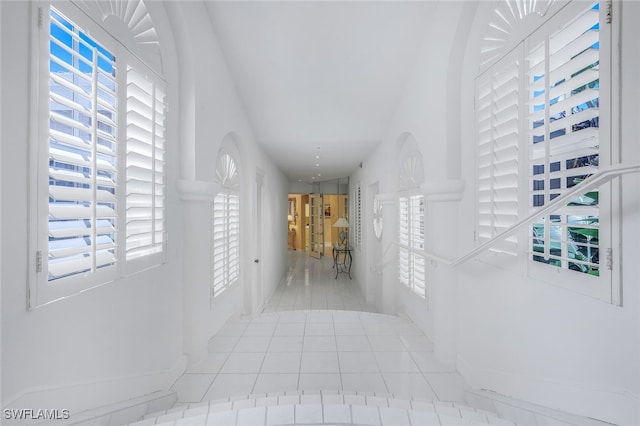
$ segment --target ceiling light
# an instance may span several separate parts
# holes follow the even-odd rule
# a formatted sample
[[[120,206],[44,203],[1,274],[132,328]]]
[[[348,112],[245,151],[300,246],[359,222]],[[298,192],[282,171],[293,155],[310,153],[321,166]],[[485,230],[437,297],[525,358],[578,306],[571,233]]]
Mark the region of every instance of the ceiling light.
[[[319,174],[318,172],[317,176],[321,176],[320,172]]]
[[[318,167],[321,165],[318,163],[316,163],[315,166]]]
[[[320,156],[318,155],[315,156],[316,159],[320,159]]]
[[[312,179],[315,179],[315,177],[312,177]]]

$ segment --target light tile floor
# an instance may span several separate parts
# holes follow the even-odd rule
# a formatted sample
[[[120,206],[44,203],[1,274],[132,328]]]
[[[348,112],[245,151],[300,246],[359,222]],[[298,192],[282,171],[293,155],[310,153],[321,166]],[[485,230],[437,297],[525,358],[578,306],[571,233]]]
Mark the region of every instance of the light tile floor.
[[[312,391],[323,390],[341,390],[390,393],[400,396],[445,401],[462,401],[466,385],[458,373],[442,365],[435,359],[432,343],[413,323],[404,318],[368,312],[357,282],[341,274],[336,281],[332,272],[331,263],[325,260],[308,259],[303,253],[289,252],[290,270],[266,308],[263,314],[252,317],[237,317],[230,319],[209,343],[209,356],[199,364],[191,366],[175,383],[172,389],[178,392],[178,403],[198,402],[234,396],[296,390]]]
[[[331,258],[313,259],[304,252],[289,250],[288,254],[289,270],[266,305],[263,312],[271,312],[289,310],[322,309],[371,311],[360,289],[359,281],[352,271],[352,279],[345,273],[339,273],[337,279]],[[359,261],[355,257],[354,262]]]

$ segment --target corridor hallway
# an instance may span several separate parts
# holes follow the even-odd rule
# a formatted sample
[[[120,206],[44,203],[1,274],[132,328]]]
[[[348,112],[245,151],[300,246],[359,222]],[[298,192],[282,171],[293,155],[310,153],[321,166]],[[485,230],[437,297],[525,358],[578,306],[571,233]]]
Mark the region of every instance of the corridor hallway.
[[[264,312],[310,309],[321,309],[371,311],[360,289],[360,284],[357,277],[352,275],[352,280],[344,273],[339,273],[337,279],[331,258],[316,259],[309,256],[304,252],[289,250],[288,255],[288,271],[265,306]]]
[[[209,354],[205,360],[187,370],[172,387],[178,398],[174,408],[147,416],[141,424],[160,424],[186,418],[188,414],[207,413],[200,424],[308,424],[297,415],[304,407],[314,413],[309,417],[329,425],[329,419],[343,419],[338,423],[375,424],[410,424],[441,424],[436,413],[442,417],[452,415],[464,425],[463,418],[487,421],[486,414],[472,408],[460,411],[457,404],[463,400],[466,386],[460,374],[435,360],[432,342],[409,319],[369,312],[355,276],[351,281],[344,273],[336,278],[330,259],[313,259],[300,252],[289,251],[289,269],[266,306],[264,313],[252,316],[238,316],[231,318],[209,342]],[[402,422],[397,418],[385,421],[381,402],[387,410],[401,409]],[[236,410],[251,409],[258,419],[240,421],[241,416]],[[283,418],[269,418],[276,408]]]

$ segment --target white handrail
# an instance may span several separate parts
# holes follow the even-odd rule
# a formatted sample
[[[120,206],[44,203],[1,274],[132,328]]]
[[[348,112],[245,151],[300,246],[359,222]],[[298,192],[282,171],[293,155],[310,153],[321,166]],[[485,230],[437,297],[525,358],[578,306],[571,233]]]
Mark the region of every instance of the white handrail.
[[[640,165],[629,165],[619,164],[608,167],[603,167],[580,183],[555,198],[548,204],[534,211],[528,216],[512,225],[504,231],[481,244],[466,254],[454,260],[446,259],[428,252],[420,251],[416,249],[408,248],[411,251],[443,264],[453,266],[457,266],[471,259],[505,239],[514,234],[524,227],[531,225],[539,220],[539,218],[551,213],[561,207],[563,207],[578,196],[587,192],[622,175],[640,172]],[[389,243],[382,257],[383,261],[378,268],[372,268],[372,271],[379,273],[385,265],[384,260],[390,249],[394,245],[399,246],[399,242],[393,241]]]
[[[452,264],[452,261],[425,251],[410,247],[400,246],[399,241],[391,241],[387,246],[382,256],[382,261],[378,267],[371,267],[371,271],[375,273],[380,273],[386,264],[384,260],[387,256],[390,250],[394,246],[404,249],[432,260],[443,264],[448,265]]]
[[[389,251],[392,247],[394,245],[398,246],[397,245],[399,244],[395,241],[391,241],[387,246],[382,256],[382,259],[378,267],[371,267],[371,271],[377,274],[381,273],[386,263],[384,260],[387,256]]]
[[[602,168],[577,185],[566,191],[543,207],[535,210],[528,216],[512,225],[503,232],[491,238],[466,254],[449,263],[452,266],[456,266],[465,262],[475,257],[482,252],[492,247],[499,242],[512,235],[524,227],[532,224],[539,220],[539,218],[558,209],[558,207],[563,207],[578,196],[587,192],[624,174],[636,173],[640,172],[640,165],[629,166],[629,165],[618,164],[613,166]]]

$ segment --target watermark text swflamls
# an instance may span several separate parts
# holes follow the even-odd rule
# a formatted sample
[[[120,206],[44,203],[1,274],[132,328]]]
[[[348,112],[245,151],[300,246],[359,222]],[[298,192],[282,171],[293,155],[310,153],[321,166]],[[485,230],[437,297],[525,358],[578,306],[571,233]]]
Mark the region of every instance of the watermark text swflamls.
[[[66,420],[70,418],[70,410],[66,409],[3,409],[3,415],[5,420]]]

